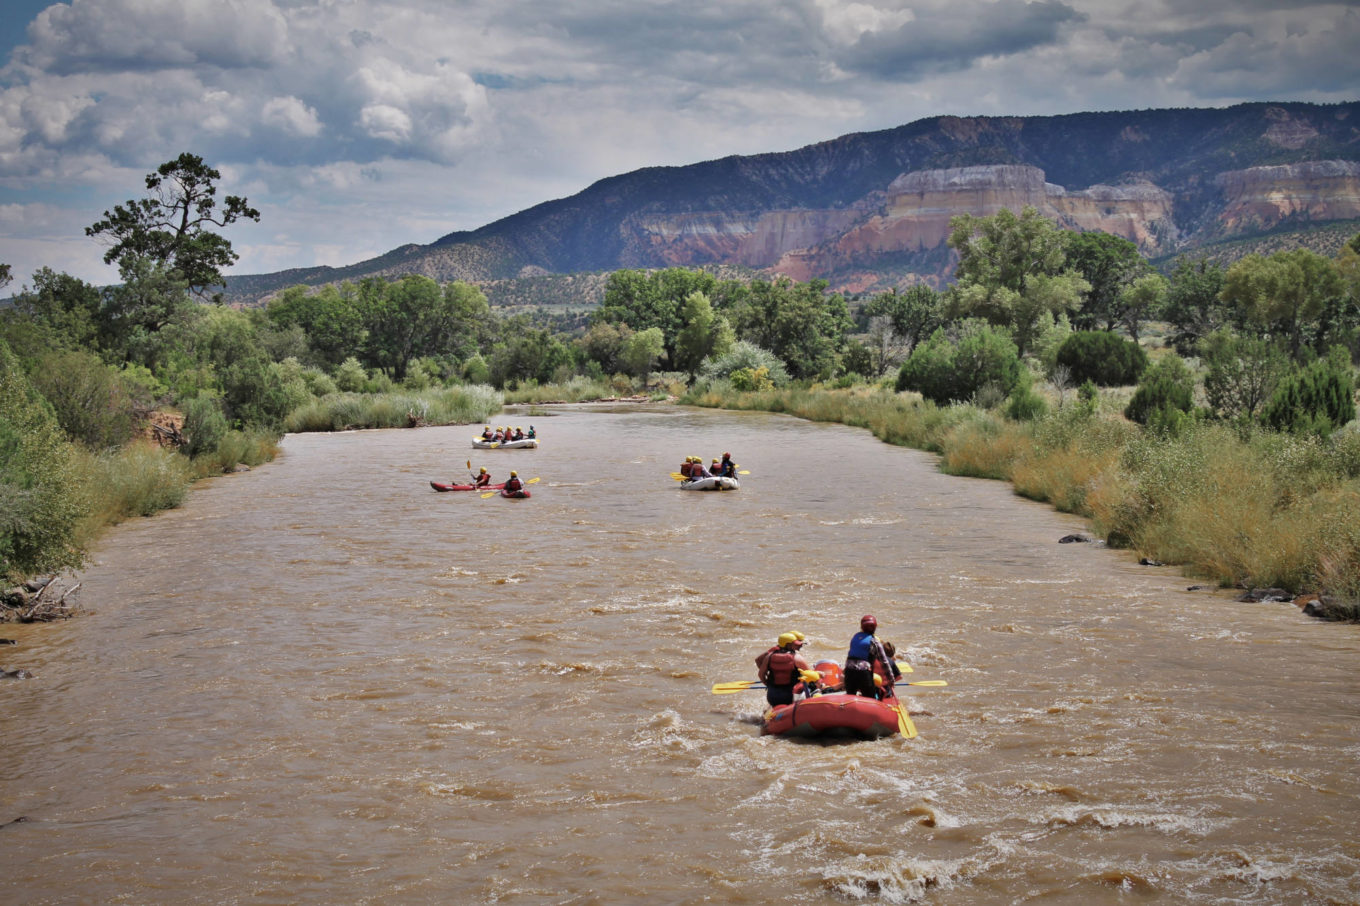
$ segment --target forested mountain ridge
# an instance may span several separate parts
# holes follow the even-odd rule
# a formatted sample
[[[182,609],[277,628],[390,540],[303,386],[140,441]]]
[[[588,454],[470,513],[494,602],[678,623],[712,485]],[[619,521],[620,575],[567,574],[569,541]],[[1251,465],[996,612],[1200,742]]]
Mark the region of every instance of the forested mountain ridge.
[[[725,158],[686,166],[648,168],[602,180],[570,198],[549,201],[475,230],[452,233],[428,245],[408,245],[346,268],[314,268],[229,278],[226,296],[248,304],[294,283],[317,284],[374,275],[424,274],[440,280],[497,281],[628,268],[733,266],[800,279],[824,278],[837,290],[864,291],[923,280],[938,284],[950,271],[953,256],[945,244],[949,216],[1032,205],[1065,228],[1107,231],[1132,240],[1150,257],[1162,257],[1219,243],[1360,218],[1360,101],[1340,104],[1254,103],[1219,109],[1171,109],[1091,113],[1044,117],[933,117],[888,130],[850,135],[787,152]]]

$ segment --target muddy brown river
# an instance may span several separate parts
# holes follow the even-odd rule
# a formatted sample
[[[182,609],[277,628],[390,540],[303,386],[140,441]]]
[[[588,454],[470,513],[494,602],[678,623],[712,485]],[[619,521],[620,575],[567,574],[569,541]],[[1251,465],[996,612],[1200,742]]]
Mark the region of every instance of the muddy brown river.
[[[181,509],[115,528],[81,577],[83,616],[60,624],[1,627],[0,666],[31,671],[33,678],[0,682],[0,902],[7,904],[602,904],[927,903],[931,904],[1356,903],[1360,897],[1360,627],[1318,623],[1285,604],[1241,604],[1120,551],[1056,541],[1084,525],[992,482],[941,476],[930,455],[880,444],[865,431],[778,416],[665,407],[577,406],[499,418],[539,429],[539,451],[472,451],[470,427],[287,436],[275,463],[199,484]],[[807,656],[841,659],[862,613],[872,613],[920,678],[949,682],[907,696],[918,738],[821,743],[760,736],[761,692],[712,696],[714,682],[754,678],[753,657],[789,629],[808,635]],[[726,450],[749,472],[739,492],[683,493],[668,476],[688,454],[717,457]],[[427,482],[465,479],[467,459],[502,479],[510,467],[540,480],[524,502],[432,491]]]

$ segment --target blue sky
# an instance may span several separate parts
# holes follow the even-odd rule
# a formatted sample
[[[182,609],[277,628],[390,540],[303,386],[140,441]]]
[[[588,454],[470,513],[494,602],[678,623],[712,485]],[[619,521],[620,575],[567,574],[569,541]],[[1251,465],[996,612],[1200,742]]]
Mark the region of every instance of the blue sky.
[[[0,35],[0,262],[13,265],[16,289],[43,265],[99,283],[117,278],[83,230],[111,206],[142,194],[145,173],[188,150],[223,172],[222,191],[247,196],[263,219],[228,232],[241,256],[236,274],[351,263],[409,242],[424,243],[581,190],[598,179],[649,165],[681,165],[728,155],[787,150],[853,132],[883,129],[933,115],[1026,115],[1159,107],[1220,106],[1251,100],[1341,101],[1360,97],[1360,1],[1324,4],[1299,0],[731,0],[174,0],[7,0]]]

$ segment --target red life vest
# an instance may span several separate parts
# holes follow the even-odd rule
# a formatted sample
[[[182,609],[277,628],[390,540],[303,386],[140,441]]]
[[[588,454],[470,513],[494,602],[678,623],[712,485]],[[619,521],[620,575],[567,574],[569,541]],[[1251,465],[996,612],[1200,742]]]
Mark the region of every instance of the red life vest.
[[[766,662],[764,679],[767,685],[774,686],[793,686],[799,679],[796,652],[777,648],[772,650]]]

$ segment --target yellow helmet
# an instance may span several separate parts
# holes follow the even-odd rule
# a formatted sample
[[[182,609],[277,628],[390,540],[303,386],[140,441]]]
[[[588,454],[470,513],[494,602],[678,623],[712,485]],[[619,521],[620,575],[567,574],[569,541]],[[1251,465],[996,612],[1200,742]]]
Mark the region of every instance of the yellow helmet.
[[[798,641],[803,642],[806,640],[805,635],[799,631],[791,631],[791,635],[795,636]]]
[[[480,467],[479,472],[482,473],[486,473],[487,471],[486,467]]]
[[[511,477],[517,477],[517,471],[513,470],[509,473]]]
[[[813,683],[819,682],[821,678],[821,674],[815,670],[799,670],[800,677],[804,682]]]
[[[795,633],[791,632],[782,633],[778,638],[778,643],[780,648],[788,648],[794,645],[801,645],[802,642]]]

